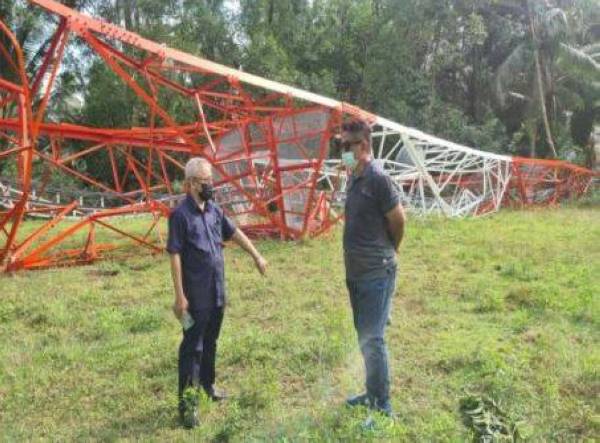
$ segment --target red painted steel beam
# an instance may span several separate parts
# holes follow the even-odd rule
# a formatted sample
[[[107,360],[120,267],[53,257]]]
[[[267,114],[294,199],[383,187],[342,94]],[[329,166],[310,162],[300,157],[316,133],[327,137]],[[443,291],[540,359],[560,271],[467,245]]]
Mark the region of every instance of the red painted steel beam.
[[[212,75],[218,75],[228,78],[230,82],[235,81],[248,84],[287,96],[339,110],[347,114],[358,116],[374,121],[376,116],[350,104],[332,99],[241,71],[195,56],[183,52],[149,40],[115,25],[95,19],[71,9],[54,0],[28,0],[32,3],[36,4],[53,13],[67,20],[69,28],[78,33],[91,32],[116,40],[155,55],[161,59],[168,59],[197,69],[201,72]]]

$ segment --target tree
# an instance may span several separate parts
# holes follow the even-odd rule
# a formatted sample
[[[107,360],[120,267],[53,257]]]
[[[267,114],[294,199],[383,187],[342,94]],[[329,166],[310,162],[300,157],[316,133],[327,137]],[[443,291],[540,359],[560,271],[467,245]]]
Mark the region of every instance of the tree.
[[[577,47],[569,42],[569,29],[567,15],[563,9],[544,3],[527,0],[518,5],[508,2],[520,13],[518,17],[524,30],[521,40],[514,48],[497,70],[497,94],[501,106],[505,106],[509,99],[525,102],[524,124],[529,128],[530,142],[530,152],[532,157],[536,155],[537,122],[541,120],[547,145],[555,158],[558,154],[555,146],[553,130],[557,130],[561,100],[560,93],[564,96],[573,92],[582,91],[581,87],[573,86],[584,80],[600,76],[600,66],[592,54],[593,48]]]

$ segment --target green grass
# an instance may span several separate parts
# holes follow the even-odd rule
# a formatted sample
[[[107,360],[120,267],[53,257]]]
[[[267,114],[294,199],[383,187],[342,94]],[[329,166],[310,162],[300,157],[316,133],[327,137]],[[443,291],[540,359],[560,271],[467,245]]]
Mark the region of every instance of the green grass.
[[[457,220],[411,218],[402,250],[392,324],[387,333],[393,376],[393,405],[400,418],[395,423],[379,418],[373,431],[362,431],[359,426],[367,412],[347,410],[342,404],[346,395],[362,390],[363,370],[355,339],[344,281],[339,229],[325,237],[300,243],[258,242],[270,265],[268,278],[261,278],[241,250],[231,247],[226,252],[229,305],[219,345],[218,384],[232,395],[228,403],[202,406],[202,425],[194,431],[181,430],[176,421],[176,360],[181,331],[170,310],[173,299],[167,256],[142,256],[129,261],[102,262],[93,266],[22,273],[0,277],[0,433],[2,440],[115,440],[170,441],[239,440],[280,441],[371,439],[434,441],[465,441],[473,436],[460,417],[460,403],[471,396],[492,398],[525,438],[536,440],[581,440],[600,438],[600,225],[597,207],[525,212],[506,211],[485,218]]]

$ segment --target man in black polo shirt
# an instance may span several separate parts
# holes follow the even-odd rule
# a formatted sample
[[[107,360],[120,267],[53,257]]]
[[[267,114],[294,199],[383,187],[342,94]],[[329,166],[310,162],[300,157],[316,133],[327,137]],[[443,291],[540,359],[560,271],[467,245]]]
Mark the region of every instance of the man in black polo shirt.
[[[391,299],[395,289],[396,269],[396,253],[403,238],[405,218],[398,191],[391,179],[373,160],[370,126],[363,121],[356,120],[342,124],[343,163],[351,172],[345,204],[345,222],[343,239],[346,280],[353,312],[353,319],[366,369],[366,393],[347,399],[348,406],[364,405],[391,416],[388,358],[384,335],[390,309]]]
[[[169,219],[169,233],[167,249],[170,255],[171,269],[175,292],[174,314],[183,322],[183,338],[179,350],[179,410],[184,426],[193,427],[199,423],[197,397],[190,388],[202,387],[211,400],[218,400],[222,398],[214,389],[216,347],[224,313],[225,299],[223,241],[233,240],[252,256],[260,273],[264,275],[267,263],[240,229],[236,227],[213,200],[211,164],[206,160],[201,158],[191,158],[185,166],[185,182],[187,197],[172,213]]]

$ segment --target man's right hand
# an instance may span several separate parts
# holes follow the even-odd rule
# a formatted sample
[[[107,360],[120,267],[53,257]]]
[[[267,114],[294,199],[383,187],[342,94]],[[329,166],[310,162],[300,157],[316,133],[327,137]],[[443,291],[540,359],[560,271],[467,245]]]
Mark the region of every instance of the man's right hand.
[[[261,275],[265,276],[268,263],[260,254],[255,258],[255,263],[257,268]]]
[[[184,297],[178,297],[175,302],[172,309],[177,319],[181,319],[181,318],[183,314],[188,308],[188,302],[186,298]]]

